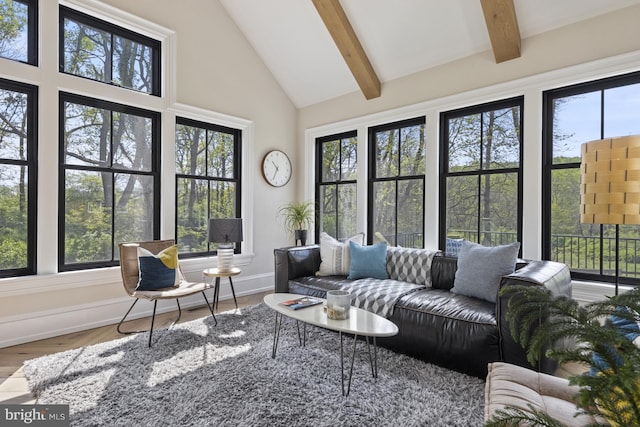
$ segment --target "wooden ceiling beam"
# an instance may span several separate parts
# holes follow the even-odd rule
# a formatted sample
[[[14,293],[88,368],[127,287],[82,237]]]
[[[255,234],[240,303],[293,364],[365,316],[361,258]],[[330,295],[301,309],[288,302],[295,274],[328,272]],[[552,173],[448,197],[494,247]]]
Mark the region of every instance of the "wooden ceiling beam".
[[[480,0],[496,63],[499,63],[520,57],[521,55],[521,39],[513,0]]]
[[[340,4],[339,0],[313,0],[314,5],[352,73],[366,99],[371,99],[379,97],[381,93],[381,84],[344,11]]]

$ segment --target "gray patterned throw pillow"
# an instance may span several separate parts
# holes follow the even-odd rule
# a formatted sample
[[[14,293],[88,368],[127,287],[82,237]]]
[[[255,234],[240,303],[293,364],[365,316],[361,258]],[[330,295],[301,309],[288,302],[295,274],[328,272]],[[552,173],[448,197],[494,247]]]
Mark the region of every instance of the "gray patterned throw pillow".
[[[387,268],[390,279],[426,286],[431,286],[431,265],[433,257],[438,251],[436,250],[408,248],[391,246],[387,248]]]

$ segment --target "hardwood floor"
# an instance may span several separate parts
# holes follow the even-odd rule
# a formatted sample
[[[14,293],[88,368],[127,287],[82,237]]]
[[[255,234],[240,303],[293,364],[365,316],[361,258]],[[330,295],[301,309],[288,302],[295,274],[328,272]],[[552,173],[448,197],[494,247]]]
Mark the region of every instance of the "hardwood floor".
[[[9,404],[27,404],[36,403],[35,398],[30,394],[22,367],[24,361],[45,355],[98,343],[105,342],[124,337],[116,331],[116,325],[110,325],[93,329],[0,349],[0,403]],[[211,315],[205,305],[201,307],[182,310],[180,323]],[[237,300],[239,308],[260,303],[265,295],[270,292],[261,293],[238,297]],[[176,311],[157,315],[154,330],[168,327],[176,316]],[[128,321],[123,326],[123,330],[147,329],[150,324],[150,317]],[[234,299],[220,300],[216,313],[235,309]]]
[[[102,327],[0,349],[0,403],[30,404],[37,403],[29,391],[22,367],[24,361],[45,355],[116,339],[123,337],[116,330],[115,324]],[[180,323],[211,315],[205,306],[197,308],[183,310]],[[260,303],[265,295],[269,292],[237,297],[239,308]],[[154,330],[164,328],[170,325],[176,315],[175,311],[157,316]],[[559,368],[556,375],[563,377],[582,372],[585,368],[577,365],[567,365]],[[147,329],[150,323],[150,317],[125,322],[124,328],[139,329]],[[235,307],[233,299],[219,301],[217,313],[234,309]]]

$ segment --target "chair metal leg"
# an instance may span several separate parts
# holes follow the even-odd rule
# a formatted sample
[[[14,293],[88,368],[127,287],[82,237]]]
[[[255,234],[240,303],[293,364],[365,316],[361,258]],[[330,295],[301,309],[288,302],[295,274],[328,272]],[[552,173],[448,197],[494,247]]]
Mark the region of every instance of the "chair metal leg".
[[[157,300],[154,300],[153,315],[152,314],[151,327],[149,333],[149,339],[148,346],[150,349],[152,341],[152,336],[154,323],[156,310],[157,304]]]
[[[177,318],[174,321],[171,326],[175,325],[180,319],[181,317],[181,308],[179,303],[179,299],[176,298],[176,301],[179,313]]]
[[[136,304],[140,300],[137,297],[124,316],[121,320],[117,325],[117,332],[124,335],[134,334],[138,333],[147,332],[146,330],[122,331],[121,326]],[[151,323],[151,327],[149,331],[149,347],[151,347],[153,329],[157,304],[158,300],[154,300],[153,313]],[[177,298],[176,297],[176,302],[178,309],[178,316],[169,327],[170,328],[174,326],[181,318],[181,307]],[[207,304],[210,308],[208,301],[207,300]],[[206,301],[206,295],[205,298]],[[217,319],[216,322],[217,325]]]
[[[208,300],[204,291],[202,291],[202,294],[210,311],[215,322],[215,326],[217,326],[217,319],[215,316],[213,307],[210,305]]]
[[[140,331],[121,331],[120,327],[124,321],[138,301],[138,298],[136,298],[133,303],[128,310],[117,326],[117,332],[124,335],[132,334],[142,332]]]

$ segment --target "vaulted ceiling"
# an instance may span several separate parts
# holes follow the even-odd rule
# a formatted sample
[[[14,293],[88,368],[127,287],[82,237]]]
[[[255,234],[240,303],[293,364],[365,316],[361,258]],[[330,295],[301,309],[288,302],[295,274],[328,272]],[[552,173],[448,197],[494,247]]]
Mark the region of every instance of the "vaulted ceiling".
[[[636,4],[640,4],[640,0],[341,0],[221,0],[224,7],[297,107],[303,107],[359,90],[368,100],[384,92],[384,82],[404,76],[464,57],[493,49],[497,68],[503,62],[526,54],[526,50],[521,53],[520,40],[544,32]]]

